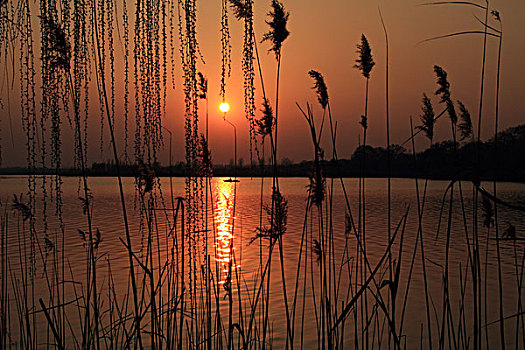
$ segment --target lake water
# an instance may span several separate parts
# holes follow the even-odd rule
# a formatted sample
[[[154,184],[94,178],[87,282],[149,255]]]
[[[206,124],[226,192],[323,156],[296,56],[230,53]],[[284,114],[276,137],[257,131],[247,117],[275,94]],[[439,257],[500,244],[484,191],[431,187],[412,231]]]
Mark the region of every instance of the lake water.
[[[227,327],[228,300],[226,290],[230,260],[235,275],[232,292],[233,304],[237,303],[239,297],[251,301],[258,286],[261,270],[268,256],[268,240],[254,240],[258,227],[267,225],[267,215],[264,207],[271,203],[271,179],[264,179],[262,219],[260,202],[261,179],[241,178],[239,183],[225,182],[220,178],[214,178],[211,184],[208,228],[198,221],[193,244],[186,242],[185,258],[195,257],[195,267],[205,264],[204,255],[208,249],[211,264],[217,266],[215,279],[224,320]],[[298,301],[295,330],[295,343],[298,348],[302,332],[304,348],[312,348],[318,345],[312,288],[319,288],[309,280],[319,278],[319,266],[312,248],[319,231],[317,208],[313,208],[306,223],[306,239],[302,242],[307,200],[308,178],[280,178],[280,191],[288,203],[287,227],[282,239],[284,271],[289,304],[294,298],[297,266],[302,246],[311,261],[307,265],[307,283],[304,283],[304,269],[299,278]],[[108,293],[108,270],[111,266],[114,287],[120,298],[127,293],[129,281],[129,266],[127,250],[120,239],[125,239],[118,185],[116,178],[89,178],[89,185],[92,196],[92,227],[100,231],[101,240],[98,250],[99,293],[102,302]],[[55,194],[48,188],[47,209],[47,236],[57,252],[65,251],[66,270],[64,279],[85,280],[87,261],[86,245],[78,231],[87,232],[87,223],[80,197],[84,197],[78,178],[63,178],[62,188],[64,237],[63,241],[55,210]],[[8,225],[2,232],[7,232],[7,264],[2,276],[10,301],[11,337],[14,343],[18,337],[15,295],[20,267],[27,267],[29,238],[26,222],[12,210],[13,196],[27,192],[27,176],[7,176],[0,179],[0,198]],[[150,207],[156,209],[153,223],[144,219],[133,178],[124,178],[124,188],[134,252],[139,259],[144,259],[148,252],[147,227],[154,227],[160,238],[152,248],[155,267],[159,272],[170,253],[172,210],[159,210],[171,207],[169,178],[160,178],[162,193]],[[448,219],[448,198],[445,202],[439,235],[437,231],[444,193],[449,183],[445,181],[430,181],[427,190],[422,229],[424,239],[430,295],[440,316]],[[346,202],[339,180],[334,180],[331,221],[333,225],[333,265],[337,272],[330,290],[337,290],[338,313],[355,287],[349,284],[348,266],[355,266],[356,239],[353,233],[345,234]],[[398,311],[402,308],[418,227],[418,208],[414,179],[392,179],[392,233],[408,209],[403,239],[398,299]],[[366,179],[366,249],[372,270],[388,247],[386,179]],[[456,184],[454,195],[453,215],[451,220],[449,274],[453,314],[457,316],[461,295],[460,280],[465,278],[468,257],[463,213]],[[419,348],[422,327],[426,330],[426,313],[420,252],[418,251],[413,269],[402,331],[407,348]],[[498,268],[494,227],[489,230],[480,224],[480,251],[486,284],[488,304],[482,316],[484,324],[499,319]],[[525,240],[500,240],[505,316],[517,314],[518,293],[517,279],[525,246]],[[280,260],[275,247],[270,277],[269,339],[275,348],[284,348],[286,321]],[[515,227],[518,238],[525,237],[525,216],[523,212],[499,205],[498,210],[499,229],[502,233],[510,224]],[[44,260],[52,254],[42,246],[36,255],[35,296],[49,302],[48,286],[43,273]],[[503,201],[523,205],[525,201],[525,184],[499,183],[497,196]],[[463,181],[462,187],[467,231],[471,234],[473,221],[472,184]],[[358,222],[358,179],[344,179],[354,221]],[[36,229],[40,242],[44,239],[41,190],[37,190]],[[344,344],[354,346],[354,331],[362,332],[360,324],[354,328],[354,313],[346,322]],[[508,346],[513,347],[517,331],[523,347],[521,330],[516,331],[516,317],[505,322]],[[39,345],[45,344],[49,338],[44,317],[40,312],[37,316]],[[487,325],[489,343],[498,348],[499,325]],[[185,196],[185,179],[175,178],[173,182],[173,197]],[[65,308],[72,311],[68,319],[73,330],[81,323],[73,302]],[[467,325],[472,311],[470,282],[468,280],[465,298]],[[196,295],[203,289],[187,275],[192,263],[185,261],[187,283]],[[238,306],[233,309],[233,322],[245,322],[249,303],[244,308],[244,321],[240,319]],[[69,284],[65,290],[64,303],[75,299],[74,289]],[[388,268],[382,267],[376,275],[379,285],[388,275]],[[393,259],[398,260],[400,233],[393,247]],[[70,329],[66,331],[67,347],[75,347]],[[484,188],[492,193],[492,183],[483,183]],[[438,339],[437,323],[432,337]],[[418,180],[421,192],[425,181]],[[35,187],[40,188],[42,182],[39,178]],[[324,212],[331,209],[324,204]],[[197,218],[204,217],[201,210]],[[348,246],[348,256],[343,255]]]

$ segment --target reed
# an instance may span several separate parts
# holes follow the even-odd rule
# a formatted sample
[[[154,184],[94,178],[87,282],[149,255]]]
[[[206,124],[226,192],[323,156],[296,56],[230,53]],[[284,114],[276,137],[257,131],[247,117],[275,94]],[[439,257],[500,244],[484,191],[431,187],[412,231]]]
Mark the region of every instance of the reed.
[[[357,45],[358,58],[356,60],[355,68],[359,69],[366,80],[365,91],[364,113],[361,117],[360,124],[363,129],[363,136],[361,168],[361,174],[359,194],[360,199],[359,228],[363,244],[363,253],[366,257],[366,179],[366,150],[367,140],[368,118],[368,104],[369,88],[370,74],[375,64],[372,55],[370,46],[368,41],[363,33],[361,36],[361,43]],[[366,290],[364,296],[364,301],[361,305],[361,317],[362,321],[361,326],[365,330],[363,320],[368,320],[368,306]],[[368,347],[368,328],[363,339],[361,347]],[[361,279],[365,280],[367,277],[367,273],[361,261]],[[357,255],[361,254],[358,249]]]
[[[212,156],[208,135],[208,80],[202,72],[197,32],[197,3],[193,0],[170,1],[104,1],[40,2],[38,8],[27,0],[0,1],[0,58],[20,67],[12,73],[20,79],[20,116],[24,130],[28,173],[26,192],[0,202],[0,348],[48,348],[265,349],[274,347],[336,349],[351,348],[411,348],[454,348],[522,347],[525,342],[523,299],[524,254],[520,245],[519,228],[509,221],[505,230],[501,218],[509,212],[522,214],[523,206],[504,197],[498,187],[500,163],[494,164],[492,193],[483,187],[475,170],[462,163],[444,190],[441,205],[430,200],[431,176],[424,152],[416,151],[416,137],[423,134],[433,152],[435,125],[444,114],[450,118],[453,150],[462,142],[479,141],[471,147],[483,151],[472,117],[467,107],[453,96],[445,69],[434,66],[442,112],[435,113],[431,98],[423,93],[419,126],[410,125],[411,149],[417,207],[397,204],[390,169],[399,149],[390,139],[389,34],[380,12],[386,44],[385,118],[388,177],[386,181],[386,226],[371,230],[371,204],[367,186],[369,83],[375,62],[366,36],[360,37],[356,65],[365,79],[365,92],[357,188],[348,185],[347,179],[330,177],[327,164],[340,164],[337,146],[338,124],[324,75],[315,69],[308,72],[318,104],[297,105],[312,143],[312,168],[304,194],[304,207],[298,209],[279,177],[278,136],[282,50],[288,35],[288,13],[281,2],[272,0],[263,42],[269,42],[277,65],[274,105],[266,94],[255,36],[253,0],[221,1],[221,98],[225,99],[230,68],[229,11],[244,24],[242,55],[244,103],[251,143],[259,160],[262,174],[271,172],[272,184],[268,194],[261,179],[257,225],[247,228],[238,206],[238,187],[233,183],[231,196],[223,199],[231,214],[226,223],[225,261],[218,261],[219,214],[216,204],[223,194],[213,185]],[[88,169],[89,110],[103,117],[98,122],[102,154],[110,146],[119,190],[118,233],[104,226],[105,211]],[[184,99],[186,180],[178,187],[173,177],[174,132],[163,125],[167,107],[169,68],[174,85],[174,29],[178,24]],[[494,155],[500,154],[499,112],[503,33],[500,14],[496,10],[482,23],[484,40],[481,95],[484,89],[485,62],[489,57],[487,37],[499,38],[494,120]],[[62,150],[72,144],[74,163],[80,174],[74,206],[65,203]],[[255,109],[255,58],[261,80],[262,110]],[[159,178],[157,169],[167,147],[169,151],[169,178]],[[136,172],[130,194],[122,175],[123,164]],[[119,251],[108,243],[116,233],[122,245],[125,264],[119,264]],[[425,294],[422,321],[410,314]],[[384,233],[388,240],[376,250],[375,232]],[[472,196],[462,192],[467,175],[473,182]],[[454,1],[445,3],[469,5],[488,12],[488,5]],[[67,214],[79,212],[83,222],[70,224]],[[430,216],[439,211],[437,227],[430,227]],[[412,338],[416,322],[421,322],[419,339]],[[247,234],[259,247],[244,247]],[[436,230],[436,243],[428,239],[429,230]],[[41,28],[36,37],[33,27],[36,22]],[[265,146],[271,162],[265,165]],[[34,48],[42,47],[35,62]],[[64,135],[70,127],[73,140]],[[41,77],[42,89],[35,87]],[[514,276],[508,281],[509,267]],[[73,255],[80,250],[82,259]]]

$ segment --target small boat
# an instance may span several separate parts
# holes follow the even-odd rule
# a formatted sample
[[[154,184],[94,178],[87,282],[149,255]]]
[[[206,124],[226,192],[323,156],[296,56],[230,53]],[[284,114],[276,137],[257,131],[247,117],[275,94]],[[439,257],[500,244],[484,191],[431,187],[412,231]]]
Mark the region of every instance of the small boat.
[[[222,180],[225,182],[231,183],[232,182],[240,182],[240,180],[234,179],[232,179],[231,177],[228,179]]]

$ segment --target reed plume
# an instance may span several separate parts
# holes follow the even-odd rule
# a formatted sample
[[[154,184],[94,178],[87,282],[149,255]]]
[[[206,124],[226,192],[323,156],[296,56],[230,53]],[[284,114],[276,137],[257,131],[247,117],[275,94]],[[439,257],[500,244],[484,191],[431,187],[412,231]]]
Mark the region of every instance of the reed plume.
[[[280,54],[282,43],[286,40],[290,33],[286,28],[289,16],[289,13],[285,11],[284,5],[277,0],[272,0],[272,10],[268,14],[271,18],[271,20],[266,22],[270,27],[270,31],[264,34],[262,42],[266,41],[270,41],[272,43],[272,47],[268,50],[274,52],[277,59]]]
[[[450,85],[448,81],[447,74],[445,70],[439,66],[435,65],[434,67],[434,71],[437,77],[437,83],[439,87],[435,92],[435,95],[440,95],[441,98],[440,103],[445,103],[446,105],[447,112],[453,125],[457,125],[457,115],[455,109],[454,104],[451,98]]]
[[[317,71],[311,69],[308,73],[310,77],[314,79],[314,85],[313,89],[315,89],[318,97],[318,100],[324,110],[326,107],[329,101],[329,95],[328,97],[327,87],[325,83],[323,75]]]
[[[462,102],[458,100],[458,103],[460,111],[460,122],[458,125],[461,134],[460,141],[462,141],[472,136],[473,128],[471,117],[470,113]]]
[[[435,115],[432,104],[430,99],[424,92],[423,96],[422,103],[421,111],[422,109],[422,115],[420,115],[421,125],[416,128],[421,130],[426,136],[429,140],[433,141],[434,129],[435,119]]]
[[[373,59],[370,46],[368,41],[364,34],[362,34],[361,39],[361,43],[357,45],[357,52],[359,55],[358,59],[355,60],[357,64],[353,66],[359,69],[364,77],[368,79],[370,76],[371,71],[375,63]]]
[[[275,189],[272,195],[272,202],[273,208],[269,207],[264,208],[268,215],[268,220],[271,227],[257,227],[256,230],[257,231],[256,235],[252,240],[252,242],[257,239],[262,238],[266,238],[270,240],[270,245],[271,245],[286,232],[287,227],[288,207],[288,201],[282,195],[279,190]]]
[[[261,119],[257,120],[257,124],[258,128],[257,133],[262,136],[263,140],[266,136],[271,134],[273,128],[274,120],[273,110],[268,100],[264,98],[262,111],[263,115]]]

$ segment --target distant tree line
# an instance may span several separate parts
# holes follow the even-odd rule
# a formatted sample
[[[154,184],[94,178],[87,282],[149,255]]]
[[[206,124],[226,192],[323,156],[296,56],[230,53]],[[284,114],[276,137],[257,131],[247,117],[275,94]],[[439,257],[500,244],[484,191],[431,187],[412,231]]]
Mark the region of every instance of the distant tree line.
[[[525,182],[525,124],[501,131],[497,136],[497,145],[494,138],[479,143],[479,153],[475,142],[457,143],[449,140],[433,144],[431,148],[416,153],[415,158],[411,150],[399,145],[390,145],[391,177],[427,177],[433,179],[445,179],[484,180],[496,178],[501,181],[510,181]],[[362,156],[365,156],[364,174],[368,177],[386,177],[388,173],[388,152],[386,148],[367,145],[356,148],[350,159],[341,159],[337,161],[323,160],[322,165],[323,172],[326,177],[358,177],[361,173]],[[272,176],[272,170],[269,165],[260,164],[254,165],[246,165],[240,161],[236,169],[231,161],[229,165],[213,165],[213,176],[234,176],[245,177]],[[279,167],[279,177],[310,177],[313,167],[313,161],[303,161],[295,164],[289,158],[283,158]],[[170,168],[157,163],[152,164],[152,169],[157,176],[187,176],[187,170],[184,162],[178,162]],[[93,163],[88,172],[90,176],[115,176],[115,168],[113,162],[107,163]],[[121,165],[122,176],[139,176],[141,171],[138,165]],[[27,169],[19,167],[0,169],[0,174],[27,174]],[[77,169],[63,169],[61,173],[65,176],[75,176],[80,174]]]

